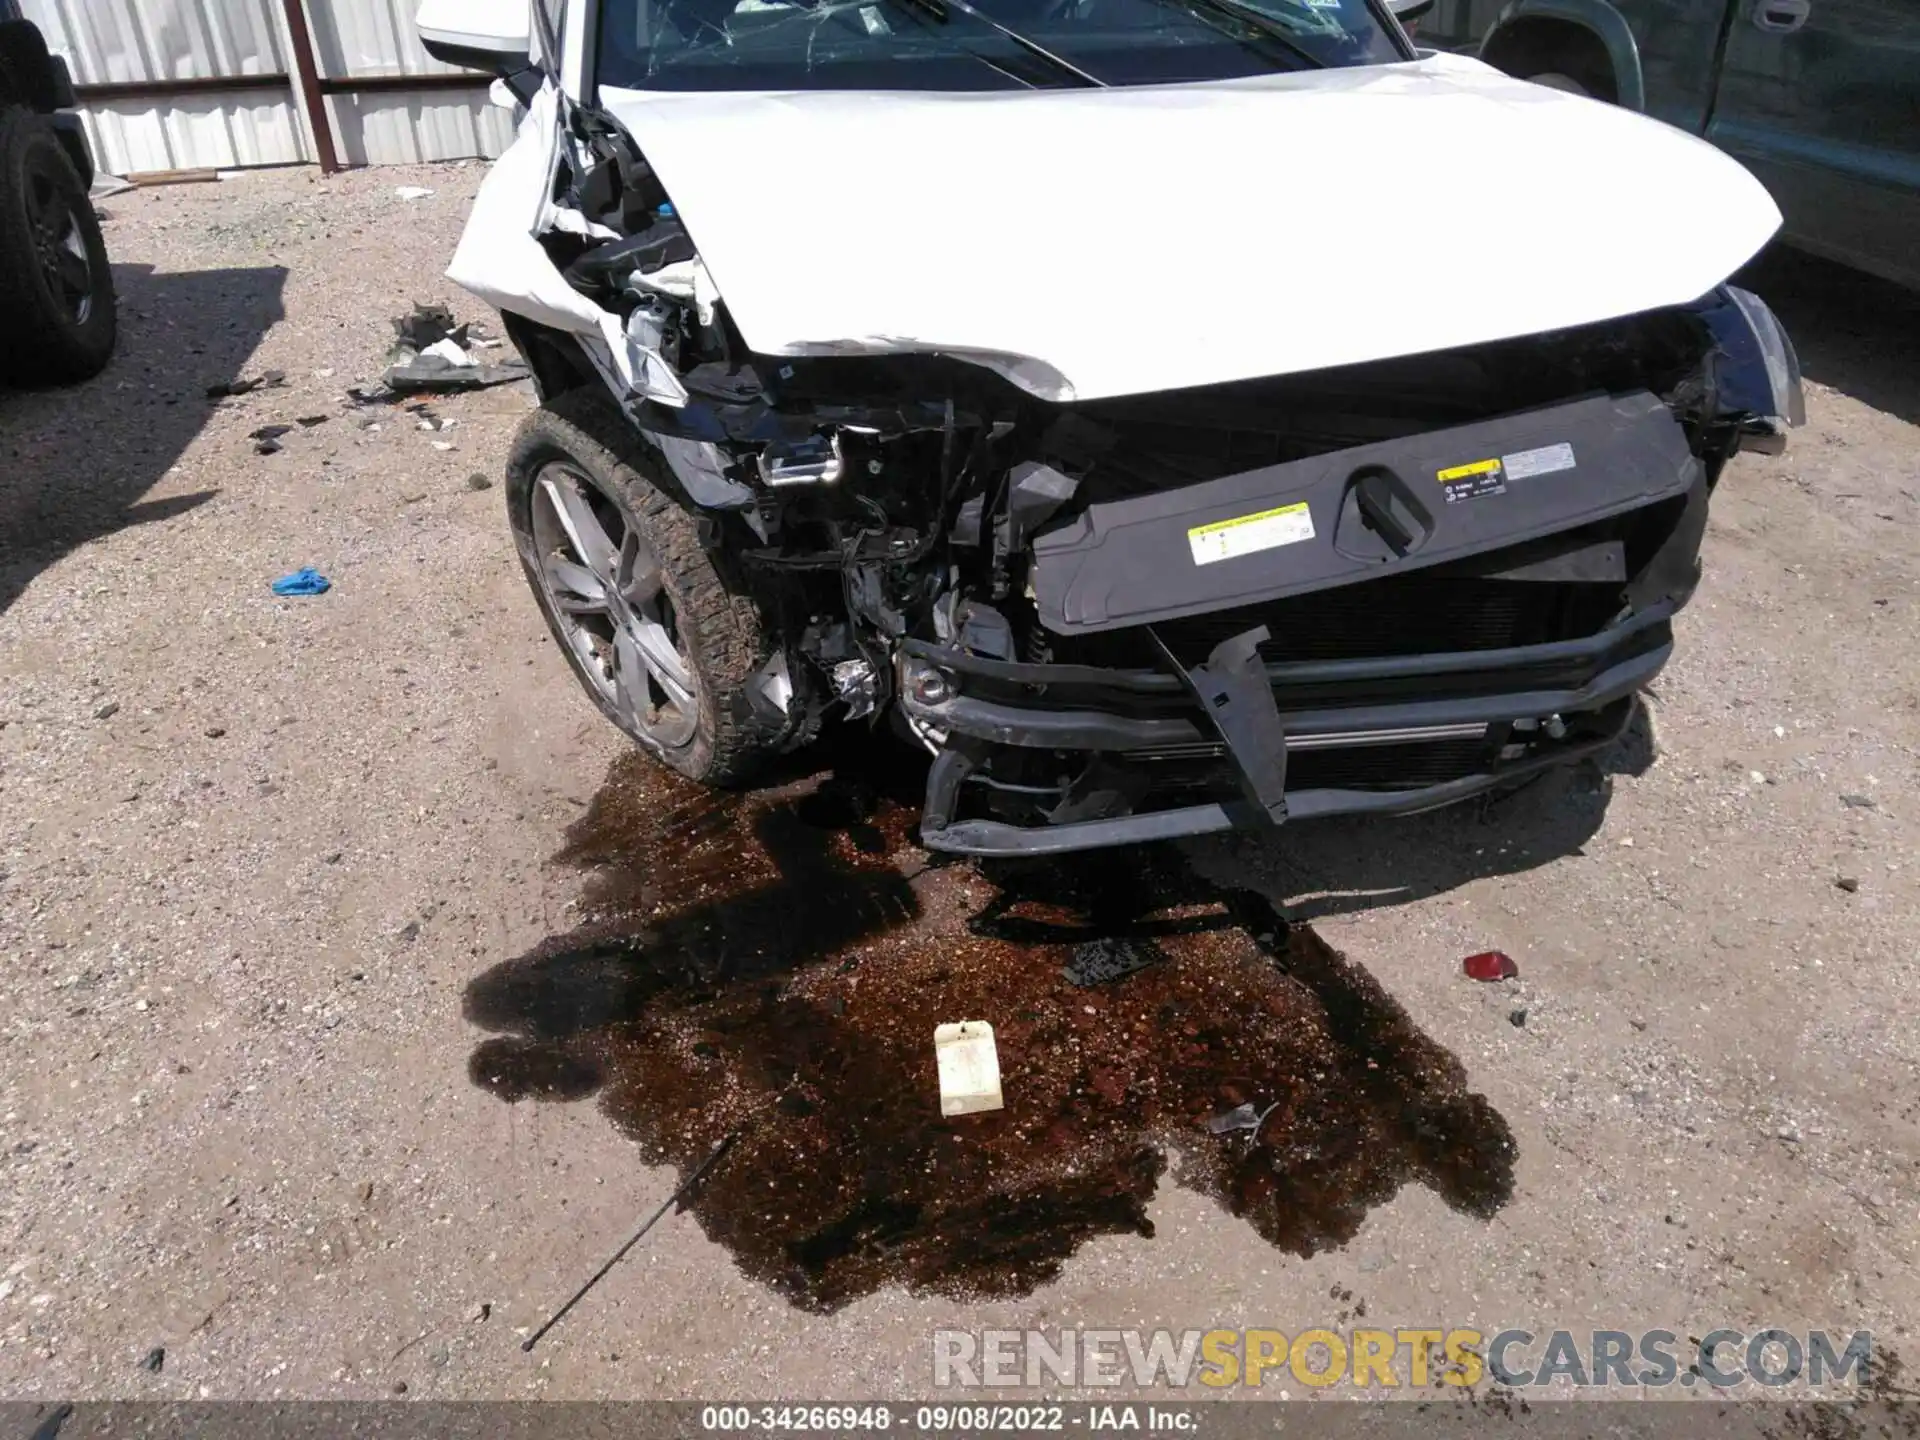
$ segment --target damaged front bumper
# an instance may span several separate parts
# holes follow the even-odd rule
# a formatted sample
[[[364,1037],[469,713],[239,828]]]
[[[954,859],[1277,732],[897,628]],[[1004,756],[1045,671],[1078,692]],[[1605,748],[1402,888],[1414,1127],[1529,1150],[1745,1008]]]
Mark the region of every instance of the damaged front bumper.
[[[1451,803],[1605,749],[1628,724],[1635,693],[1656,675],[1670,656],[1672,604],[1663,602],[1587,639],[1497,650],[1240,667],[1267,691],[1270,717],[1249,694],[1207,711],[1184,676],[1169,671],[997,663],[922,641],[906,644],[901,705],[921,734],[941,736],[928,784],[922,839],[933,850],[978,855],[1059,853],[1341,814],[1407,814]],[[1091,781],[1061,787],[1053,815],[1027,824],[999,818],[961,818],[967,786],[1002,784],[986,773],[992,759],[1017,749],[1083,766]],[[1191,803],[1074,818],[1180,790],[1214,792]],[[1216,718],[1239,703],[1247,721],[1234,732]],[[1233,675],[1233,656],[1200,668]]]
[[[897,687],[907,724],[933,752],[922,835],[930,849],[979,855],[1056,853],[1347,814],[1404,814],[1441,806],[1605,749],[1629,723],[1636,693],[1659,672],[1672,650],[1671,619],[1693,593],[1712,476],[1669,411],[1648,395],[1592,399],[1089,507],[1037,543],[1033,594],[1051,637],[1043,664],[985,655],[966,616],[949,641],[903,641]],[[1201,547],[1224,525],[1262,525],[1292,514],[1300,519],[1261,549],[1215,564]],[[1412,487],[1423,474],[1447,496],[1438,503]]]
[[[1017,374],[976,347],[808,340],[766,355],[751,348],[653,167],[608,115],[578,109],[558,146],[553,92],[543,89],[516,144],[487,182],[449,274],[500,306],[545,399],[579,385],[604,386],[632,426],[632,464],[696,520],[699,544],[778,647],[750,690],[715,702],[773,707],[767,730],[794,744],[833,718],[896,717],[933,756],[923,830],[931,849],[977,854],[1065,852],[1341,813],[1403,813],[1438,806],[1604,748],[1672,648],[1670,621],[1693,591],[1710,487],[1741,445],[1772,450],[1804,415],[1797,362],[1783,329],[1758,299],[1727,285],[1689,303],[1440,350],[1400,351],[1319,370],[1288,365],[1206,384],[1082,393]]]

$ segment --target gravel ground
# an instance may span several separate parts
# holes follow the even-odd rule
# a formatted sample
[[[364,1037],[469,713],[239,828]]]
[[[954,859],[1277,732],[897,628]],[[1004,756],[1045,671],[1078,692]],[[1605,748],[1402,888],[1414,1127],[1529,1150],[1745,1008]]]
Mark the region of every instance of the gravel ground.
[[[1175,965],[1220,977],[1299,1073],[1252,1072],[1228,1025],[1169,968],[1096,993],[1095,1009],[1150,994],[1158,1010],[1077,1017],[1030,933],[970,951],[968,925],[995,888],[965,867],[928,870],[867,806],[801,845],[774,798],[701,812],[633,759],[572,685],[525,592],[492,484],[528,396],[509,389],[435,403],[449,429],[345,403],[344,387],[377,375],[393,316],[422,300],[488,319],[440,277],[481,170],[449,165],[321,178],[298,169],[114,197],[106,233],[123,299],[121,355],[89,386],[0,398],[0,1396],[836,1397],[928,1392],[934,1326],[1341,1324],[1649,1328],[1867,1327],[1897,1350],[1915,1308],[1920,787],[1920,382],[1915,299],[1809,261],[1771,256],[1756,278],[1797,335],[1811,380],[1809,424],[1783,458],[1742,457],[1717,497],[1703,583],[1643,730],[1607,760],[1488,807],[1195,846],[1156,902],[1206,913],[1204,878],[1263,889],[1326,942],[1265,981],[1195,939],[1170,943]],[[954,1239],[1009,1183],[969,1161],[942,1175],[868,1265],[755,1242],[751,1186],[804,1237],[847,1207],[835,1096],[924,1106],[932,1061],[909,1050],[837,1071],[848,1042],[774,1029],[812,1088],[805,1113],[758,1104],[784,1133],[655,1235],[531,1356],[516,1342],[661,1200],[750,1074],[723,1035],[754,1039],[767,1012],[746,995],[676,999],[673,1036],[646,1031],[605,957],[749,917],[801,910],[823,893],[857,901],[846,922],[803,934],[806,1000],[856,1030],[896,964],[920,966],[911,1024],[942,1017],[943,952],[968,986],[1029,985],[1005,1055],[1011,1132],[994,1132],[1047,1241],[991,1267]],[[1292,1104],[1257,1191],[1220,1172],[1185,1112],[1244,1083],[1280,1088]],[[1322,1057],[1357,1013],[1382,1065],[1447,1098],[1440,1150],[1393,1139],[1399,1099]],[[1036,1147],[1109,1108],[1139,1132],[1124,1153],[1095,1135],[1112,1181],[1074,1194]],[[688,843],[725,852],[698,895],[674,890],[661,858]],[[1519,979],[1483,986],[1461,977],[1460,956],[1493,946],[1517,958]],[[324,598],[276,600],[266,581],[308,563],[335,581]],[[1141,1076],[1214,1064],[1180,1099],[1144,1103]],[[206,386],[273,368],[287,383],[213,403]],[[250,431],[322,416],[261,457]],[[1084,1049],[1084,1084],[1057,1084],[1061,1047]],[[698,1086],[703,1042],[734,1069]]]

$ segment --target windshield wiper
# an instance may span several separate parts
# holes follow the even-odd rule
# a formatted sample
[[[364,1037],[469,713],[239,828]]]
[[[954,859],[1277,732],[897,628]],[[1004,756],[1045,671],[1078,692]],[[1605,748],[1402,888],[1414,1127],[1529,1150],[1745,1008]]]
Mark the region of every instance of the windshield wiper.
[[[1326,63],[1292,38],[1273,16],[1244,0],[1168,0],[1185,8],[1228,16],[1245,22],[1311,68],[1327,68]]]
[[[949,10],[955,10],[983,23],[1020,48],[1065,74],[1071,75],[1088,86],[1107,89],[1106,83],[1053,51],[981,11],[968,0],[895,0],[895,3],[917,10],[945,24],[950,18]]]

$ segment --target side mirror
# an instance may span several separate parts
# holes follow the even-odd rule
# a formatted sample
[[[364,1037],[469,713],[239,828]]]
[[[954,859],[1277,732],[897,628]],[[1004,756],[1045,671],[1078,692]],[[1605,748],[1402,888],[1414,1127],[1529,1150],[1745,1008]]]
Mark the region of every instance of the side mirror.
[[[426,53],[445,63],[506,78],[529,69],[531,44],[530,0],[423,0],[416,16],[416,29]]]
[[[1403,26],[1409,26],[1434,8],[1436,0],[1387,0],[1388,7]]]

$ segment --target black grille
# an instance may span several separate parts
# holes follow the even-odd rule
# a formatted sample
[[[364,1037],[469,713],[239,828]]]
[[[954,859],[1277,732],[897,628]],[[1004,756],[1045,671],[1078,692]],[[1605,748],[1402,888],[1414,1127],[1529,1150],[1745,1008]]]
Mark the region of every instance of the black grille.
[[[1159,623],[1155,630],[1185,665],[1199,663],[1219,642],[1263,624],[1272,636],[1261,652],[1269,662],[1402,656],[1427,653],[1489,650],[1592,635],[1618,606],[1619,585],[1565,584],[1414,574],[1363,582],[1247,607]],[[1154,652],[1144,633],[1122,630],[1057,645],[1057,658],[1109,665],[1153,664]]]

